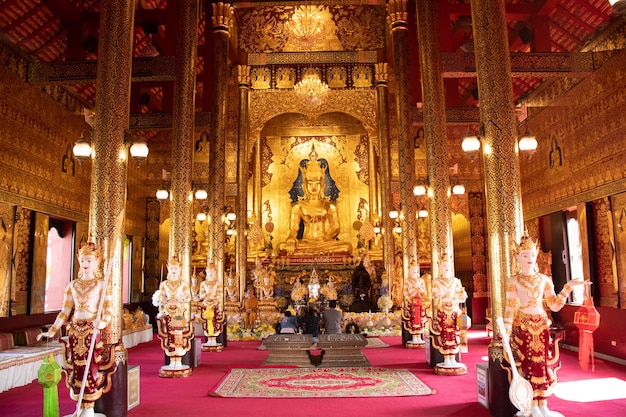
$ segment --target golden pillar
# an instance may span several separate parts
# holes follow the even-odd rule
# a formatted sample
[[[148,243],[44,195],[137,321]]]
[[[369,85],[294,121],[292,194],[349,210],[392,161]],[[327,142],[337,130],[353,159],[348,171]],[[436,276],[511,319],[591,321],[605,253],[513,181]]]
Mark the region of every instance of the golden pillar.
[[[446,135],[446,113],[444,85],[442,75],[442,66],[437,14],[437,3],[429,0],[417,0],[418,24],[418,35],[423,96],[424,131],[426,140],[426,151],[428,160],[429,204],[431,235],[431,275],[436,278],[439,274],[439,264],[440,254],[447,253],[453,262],[453,246],[452,227],[450,211],[450,182],[448,172],[448,155]]]
[[[417,0],[418,36],[420,55],[420,64],[422,80],[423,98],[424,131],[426,140],[426,150],[428,162],[429,202],[429,209],[431,233],[431,274],[433,278],[439,277],[439,262],[443,253],[447,253],[453,263],[453,246],[452,225],[450,211],[450,184],[447,160],[448,153],[446,135],[446,114],[445,99],[437,14],[437,3],[430,0]],[[431,343],[430,363],[433,367],[444,360],[443,354]]]
[[[380,217],[380,225],[382,229],[383,245],[383,257],[385,270],[388,275],[389,294],[392,294],[391,289],[392,278],[394,263],[394,250],[393,223],[388,214],[393,206],[392,197],[390,186],[391,180],[389,128],[389,109],[388,104],[389,100],[388,79],[388,63],[377,63],[375,66],[375,75],[377,95],[378,139],[378,148],[380,152],[380,191],[381,205],[379,213]],[[372,174],[369,178],[373,178]]]
[[[197,38],[198,16],[198,0],[191,0],[178,3],[177,7],[178,17],[174,88],[173,105],[172,141],[172,159],[170,217],[169,256],[178,255],[182,267],[181,276],[182,280],[190,284],[191,257],[192,247],[191,236],[192,224],[192,175],[195,117],[195,62]]]
[[[394,73],[396,80],[396,101],[399,165],[401,207],[400,214],[402,229],[403,277],[408,277],[410,260],[417,260],[416,205],[416,200],[413,194],[413,190],[415,183],[415,170],[414,147],[410,133],[411,116],[412,112],[411,105],[411,93],[409,75],[408,24],[407,0],[390,0],[387,5],[387,21],[390,26],[393,46]]]
[[[129,109],[135,2],[131,0],[111,0],[102,5],[100,17],[100,39],[97,69],[97,92],[92,142],[93,156],[90,200],[89,231],[99,247],[103,248],[104,267],[108,269],[110,264],[109,290],[113,307],[110,327],[102,334],[105,345],[121,344],[107,354],[115,355],[117,369],[112,378],[112,389],[98,401],[96,408],[111,417],[126,415],[127,403],[127,352],[122,343],[122,261],[127,174],[128,152],[125,142],[125,135],[129,122]]]
[[[239,97],[238,140],[238,166],[236,223],[237,231],[237,241],[236,258],[237,276],[245,278],[246,274],[247,250],[247,240],[245,232],[247,228],[248,176],[248,148],[249,126],[249,101],[250,79],[250,67],[245,65],[238,65],[237,70]],[[240,281],[239,292],[241,295],[245,290],[245,280],[242,286]],[[257,214],[257,223],[260,227],[260,211]]]
[[[485,2],[472,0],[472,12],[479,93],[481,100],[480,110],[481,122],[482,155],[484,164],[486,206],[492,305],[493,317],[503,316],[504,280],[511,275],[509,246],[512,240],[518,242],[523,232],[523,220],[521,198],[521,185],[517,141],[517,133],[507,38],[507,29],[505,17],[505,5],[503,0]]]
[[[220,2],[212,4],[212,19],[214,42],[214,68],[215,82],[212,103],[213,107],[210,131],[210,139],[211,171],[213,175],[209,177],[209,211],[210,217],[209,248],[207,263],[213,263],[217,266],[218,282],[224,283],[224,241],[225,235],[222,217],[224,212],[225,173],[226,110],[228,79],[228,56],[229,32],[232,16],[232,7],[228,4]]]
[[[480,104],[482,154],[484,165],[485,189],[489,260],[489,277],[491,285],[491,305],[493,318],[502,317],[504,306],[504,284],[507,277],[511,275],[510,248],[511,240],[519,241],[523,230],[520,171],[517,144],[517,136],[510,63],[504,0],[485,1],[479,0],[471,0],[472,20]],[[506,394],[508,387],[507,379],[500,367],[502,348],[495,338],[489,349],[490,360],[489,365],[490,386],[499,387],[490,391],[490,408],[492,415],[512,415],[510,403]],[[494,327],[494,334],[498,336],[498,332]]]

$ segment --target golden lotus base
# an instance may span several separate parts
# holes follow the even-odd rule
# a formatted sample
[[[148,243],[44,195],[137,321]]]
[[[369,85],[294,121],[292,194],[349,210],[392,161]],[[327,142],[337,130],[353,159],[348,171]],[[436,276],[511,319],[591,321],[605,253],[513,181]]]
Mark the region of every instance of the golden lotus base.
[[[217,345],[202,345],[201,348],[202,352],[218,352],[223,350],[223,345],[219,344]]]
[[[468,370],[466,365],[459,363],[454,367],[442,366],[439,364],[435,366],[434,370],[435,374],[449,376],[456,376],[463,375],[467,374]]]
[[[422,341],[421,343],[417,342],[418,343],[409,341],[405,343],[405,347],[408,349],[423,349],[425,346],[425,342]]]
[[[159,371],[159,377],[166,378],[180,378],[187,377],[192,374],[192,369],[189,367],[182,369],[167,369],[161,368]]]

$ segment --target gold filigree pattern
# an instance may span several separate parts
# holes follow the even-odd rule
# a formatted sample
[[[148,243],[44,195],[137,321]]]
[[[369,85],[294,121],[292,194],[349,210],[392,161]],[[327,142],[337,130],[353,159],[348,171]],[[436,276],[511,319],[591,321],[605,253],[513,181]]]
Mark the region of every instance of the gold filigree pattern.
[[[397,118],[396,122],[398,142],[398,156],[402,226],[403,277],[408,277],[410,261],[418,258],[417,248],[416,201],[413,194],[413,188],[415,184],[415,163],[413,142],[410,133],[410,120],[406,115],[410,114],[412,94],[409,79],[409,62],[407,14],[406,9],[406,0],[393,0],[388,3],[388,21],[391,31],[394,55],[394,63],[393,67],[396,84],[396,100],[397,106],[396,110]]]
[[[211,168],[213,175],[209,177],[209,197],[208,204],[210,217],[216,220],[221,218],[224,213],[226,144],[227,116],[224,109],[227,109],[229,77],[228,57],[229,39],[230,34],[228,30],[229,26],[223,26],[225,21],[230,21],[232,14],[232,8],[228,5],[221,3],[213,6],[214,21],[213,21],[215,81],[215,100],[214,109],[215,117],[211,120],[210,134],[211,140],[210,154],[212,155]],[[218,273],[217,277],[218,281],[224,283],[224,251],[225,233],[223,224],[219,221],[212,221],[209,236],[209,253],[207,263],[213,262],[216,266]]]
[[[478,82],[481,97],[480,112],[484,130],[483,141],[483,153],[486,207],[490,210],[487,227],[489,238],[489,250],[492,303],[494,318],[502,313],[502,287],[504,278],[511,275],[511,255],[508,248],[511,241],[518,241],[523,228],[520,171],[516,145],[517,133],[513,100],[510,62],[508,56],[507,29],[505,18],[504,2],[485,2],[478,0],[471,0]]]
[[[429,200],[429,204],[431,236],[431,250],[435,255],[432,259],[431,269],[434,276],[438,276],[438,253],[453,253],[451,206],[460,199],[452,200],[448,195],[450,184],[448,169],[448,149],[447,145],[445,95],[443,81],[441,77],[442,71],[441,56],[437,26],[436,2],[417,0],[419,23],[420,60],[422,67],[422,83],[424,94],[424,104],[422,109],[424,120],[424,135],[426,139],[426,147],[428,180],[432,194]],[[457,212],[461,212],[460,207],[455,207]],[[463,209],[462,213],[467,215]]]
[[[329,51],[342,49],[348,51],[376,50],[384,48],[384,10],[382,6],[373,5],[323,6],[318,7],[324,23],[325,27],[318,39],[310,40],[301,40],[296,36],[290,36],[289,27],[290,20],[298,8],[294,5],[237,9],[240,26],[239,44],[242,50],[248,53],[293,51],[302,50]]]
[[[486,255],[484,229],[484,218],[483,205],[484,201],[482,193],[469,193],[469,211],[472,261],[474,297],[488,297],[488,290],[486,270]]]
[[[376,94],[374,90],[341,90],[341,91],[328,91],[329,98],[323,108],[302,108],[298,107],[294,92],[260,91],[251,91],[250,96],[252,104],[250,110],[250,127],[251,137],[257,135],[265,125],[267,121],[278,115],[286,113],[300,113],[310,116],[318,116],[324,113],[338,112],[347,113],[358,119],[366,129],[370,137],[375,137],[376,121]]]
[[[197,1],[186,1],[177,4],[179,19],[181,23],[178,27],[176,48],[177,52],[175,71],[176,76],[173,112],[172,139],[172,165],[170,192],[171,196],[169,255],[178,255],[181,262],[181,280],[190,283],[190,274],[192,246],[191,238],[192,220],[192,184],[194,136],[195,82],[195,53],[197,41]]]

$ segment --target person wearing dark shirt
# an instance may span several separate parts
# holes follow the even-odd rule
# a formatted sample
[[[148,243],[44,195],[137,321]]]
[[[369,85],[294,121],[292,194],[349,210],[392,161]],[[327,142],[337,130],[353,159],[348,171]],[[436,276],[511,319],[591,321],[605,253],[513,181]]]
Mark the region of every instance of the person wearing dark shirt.
[[[310,308],[305,320],[305,334],[311,334],[313,339],[313,344],[317,345],[320,328],[320,323],[321,319],[319,309],[316,305]]]

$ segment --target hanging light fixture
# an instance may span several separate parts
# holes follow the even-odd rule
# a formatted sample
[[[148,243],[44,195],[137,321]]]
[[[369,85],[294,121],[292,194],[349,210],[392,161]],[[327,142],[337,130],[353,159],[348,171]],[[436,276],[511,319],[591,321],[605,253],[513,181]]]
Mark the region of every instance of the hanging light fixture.
[[[313,104],[320,105],[327,94],[329,88],[326,83],[322,82],[318,74],[314,70],[310,70],[304,74],[300,82],[299,82],[294,86],[294,90],[299,96],[304,98]]]

